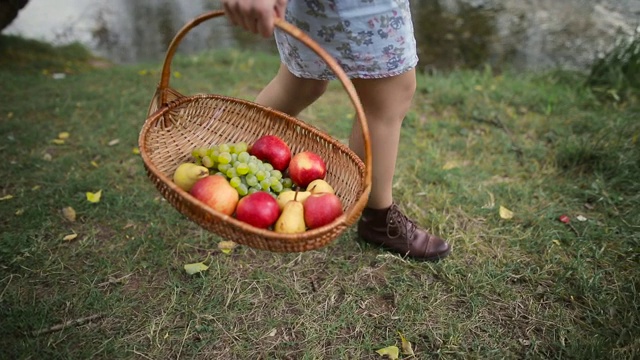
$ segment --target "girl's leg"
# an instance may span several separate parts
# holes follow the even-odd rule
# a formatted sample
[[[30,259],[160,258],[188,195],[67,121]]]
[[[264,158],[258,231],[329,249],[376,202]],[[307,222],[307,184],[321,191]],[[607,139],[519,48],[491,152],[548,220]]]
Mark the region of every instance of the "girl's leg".
[[[295,117],[303,110],[310,105],[324,93],[328,85],[328,81],[299,78],[290,73],[286,66],[281,64],[277,74],[272,80],[259,94],[256,99],[256,103],[273,108]]]
[[[358,232],[361,238],[370,243],[382,246],[401,255],[424,260],[436,260],[446,257],[452,248],[444,240],[429,233],[407,217],[393,201],[392,187],[400,136],[401,124],[411,104],[416,85],[415,70],[397,76],[379,79],[355,79],[353,82],[364,108],[370,135],[372,155],[372,187],[368,203],[358,223]],[[353,129],[350,140],[350,146],[360,157],[364,157],[364,147],[362,139],[362,130],[358,122],[354,122]]]
[[[411,104],[416,86],[415,70],[411,70],[398,76],[376,79],[352,79],[364,109],[368,122],[371,143],[372,157],[372,188],[368,203],[368,207],[377,209],[388,208],[393,202],[392,191],[393,179],[400,138],[400,131],[402,122]],[[350,139],[350,146],[355,153],[364,159],[364,147],[360,125],[356,120],[353,127]]]

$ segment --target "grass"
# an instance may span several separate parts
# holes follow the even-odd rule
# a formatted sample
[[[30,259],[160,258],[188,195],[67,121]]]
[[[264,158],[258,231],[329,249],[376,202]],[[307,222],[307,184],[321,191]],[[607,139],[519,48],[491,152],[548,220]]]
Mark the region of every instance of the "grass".
[[[396,174],[395,196],[409,214],[453,243],[454,253],[446,260],[435,264],[408,261],[357,241],[353,229],[324,249],[297,254],[276,254],[239,246],[228,256],[217,249],[218,238],[189,222],[163,200],[146,177],[139,157],[133,150],[159,75],[160,63],[92,69],[73,52],[48,48],[49,55],[33,55],[43,46],[1,36],[0,102],[0,180],[0,350],[6,359],[128,358],[281,359],[379,359],[376,349],[400,344],[399,331],[412,343],[417,359],[525,358],[530,359],[632,359],[640,356],[640,269],[640,153],[637,102],[602,103],[584,84],[584,75],[559,72],[540,74],[463,71],[420,77],[415,102],[403,126],[403,142]],[[279,61],[271,55],[231,51],[176,58],[172,86],[186,94],[205,92],[252,99],[273,74]],[[351,108],[339,85],[333,83],[328,93],[301,118],[339,138],[348,137]],[[203,260],[211,267],[206,272],[188,277],[182,265]],[[60,210],[70,206],[78,213],[75,223],[65,219]],[[88,203],[85,192],[103,191],[100,203]],[[514,212],[512,220],[499,217],[500,205]],[[52,143],[62,131],[70,134],[63,144]],[[572,219],[568,226],[557,219],[564,213]],[[52,79],[53,72],[66,72],[65,79]],[[62,239],[73,232],[78,237],[68,242]]]

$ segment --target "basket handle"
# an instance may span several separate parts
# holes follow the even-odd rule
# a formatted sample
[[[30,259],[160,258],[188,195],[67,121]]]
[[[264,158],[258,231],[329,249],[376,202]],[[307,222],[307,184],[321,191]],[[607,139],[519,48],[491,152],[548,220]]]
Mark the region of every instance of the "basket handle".
[[[355,109],[357,119],[361,127],[364,142],[365,154],[364,165],[365,163],[365,195],[358,202],[366,202],[371,187],[372,169],[372,160],[370,138],[368,127],[364,110],[353,84],[336,60],[323,49],[312,39],[298,28],[283,19],[275,18],[275,26],[286,32],[304,44],[317,54],[330,68],[342,84],[350,99]],[[163,65],[160,82],[158,86],[157,93],[159,93],[159,107],[164,106],[168,101],[169,82],[171,73],[171,63],[179,44],[189,31],[201,23],[213,18],[224,15],[224,10],[216,10],[210,12],[204,13],[188,22],[180,29],[171,42],[168,48]]]

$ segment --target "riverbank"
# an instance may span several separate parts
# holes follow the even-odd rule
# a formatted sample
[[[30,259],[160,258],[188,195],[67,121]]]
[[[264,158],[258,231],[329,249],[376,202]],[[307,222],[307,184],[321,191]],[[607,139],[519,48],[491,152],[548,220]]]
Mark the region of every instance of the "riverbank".
[[[563,72],[493,74],[491,69],[420,75],[414,103],[404,123],[394,189],[396,199],[412,217],[453,243],[453,255],[436,264],[409,261],[361,243],[352,229],[324,249],[298,254],[275,254],[240,246],[227,254],[217,247],[220,240],[188,221],[164,201],[147,178],[137,148],[137,138],[159,77],[160,63],[92,68],[80,50],[66,51],[25,44],[19,57],[0,46],[0,59],[16,58],[21,63],[0,66],[0,155],[0,229],[0,347],[7,358],[205,358],[228,359],[290,358],[329,359],[338,358],[381,359],[376,350],[402,343],[399,333],[410,342],[417,358],[461,359],[494,358],[637,358],[640,354],[638,323],[640,188],[639,106],[634,102],[602,102],[584,85],[585,75]],[[276,56],[257,52],[225,51],[178,57],[173,64],[171,86],[185,94],[214,93],[251,100],[274,73],[279,62]],[[301,115],[301,119],[340,139],[347,139],[352,119],[351,105],[336,82],[320,100]],[[210,269],[192,276],[186,274],[183,265],[203,261]],[[99,202],[88,202],[87,193],[102,193]]]

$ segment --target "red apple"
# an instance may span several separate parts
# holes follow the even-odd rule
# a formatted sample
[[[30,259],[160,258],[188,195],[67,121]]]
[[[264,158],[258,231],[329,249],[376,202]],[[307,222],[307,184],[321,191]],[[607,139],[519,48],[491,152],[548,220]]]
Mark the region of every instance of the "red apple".
[[[252,144],[249,150],[250,154],[255,156],[261,160],[269,163],[276,169],[282,172],[288,167],[291,159],[291,152],[289,147],[280,137],[273,135],[266,135],[261,137]]]
[[[280,209],[276,200],[272,195],[264,191],[260,191],[244,196],[238,203],[236,209],[236,218],[239,220],[259,228],[267,229],[276,222],[280,215]]]
[[[288,172],[291,179],[297,186],[305,188],[313,181],[319,179],[324,179],[326,172],[326,166],[322,157],[315,153],[310,151],[304,151],[293,156],[289,164],[289,168]]]
[[[193,186],[189,192],[197,199],[201,201],[213,209],[227,215],[232,215],[235,210],[239,200],[239,193],[231,186],[226,178],[220,175],[209,175],[197,181]]]
[[[323,226],[330,223],[338,217],[343,214],[341,199],[333,193],[319,193],[310,195],[303,203],[305,224],[311,229]]]

